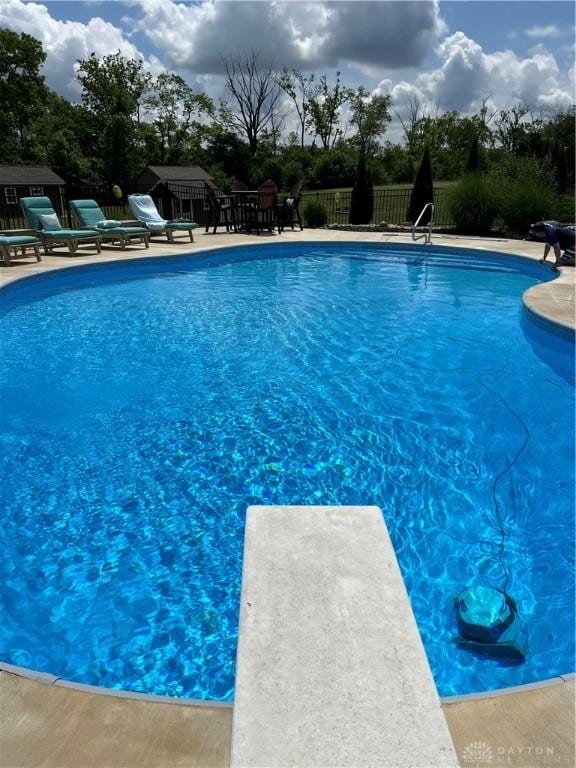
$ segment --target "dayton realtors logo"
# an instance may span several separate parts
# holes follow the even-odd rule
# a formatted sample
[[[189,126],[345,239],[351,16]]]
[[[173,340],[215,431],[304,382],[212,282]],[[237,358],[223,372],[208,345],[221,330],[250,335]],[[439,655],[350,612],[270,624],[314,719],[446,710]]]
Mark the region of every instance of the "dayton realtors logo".
[[[467,747],[464,748],[462,755],[463,761],[470,764],[476,768],[480,766],[488,764],[493,761],[494,754],[492,749],[484,742],[471,742]]]
[[[475,741],[467,745],[462,752],[462,761],[472,768],[493,765],[513,765],[520,766],[525,765],[528,759],[530,765],[545,766],[560,765],[562,761],[552,746],[536,746],[532,745],[508,747],[500,745],[494,748],[482,741]]]

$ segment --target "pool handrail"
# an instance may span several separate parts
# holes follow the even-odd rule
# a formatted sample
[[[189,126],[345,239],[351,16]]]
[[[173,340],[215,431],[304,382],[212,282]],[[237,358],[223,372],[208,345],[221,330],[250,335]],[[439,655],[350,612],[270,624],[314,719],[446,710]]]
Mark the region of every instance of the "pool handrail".
[[[415,241],[424,237],[424,244],[431,245],[431,238],[434,215],[434,203],[428,202],[423,208],[415,223],[412,225],[412,240]],[[428,208],[431,208],[430,220],[427,226],[429,230],[421,235],[416,236],[416,231],[421,220]]]

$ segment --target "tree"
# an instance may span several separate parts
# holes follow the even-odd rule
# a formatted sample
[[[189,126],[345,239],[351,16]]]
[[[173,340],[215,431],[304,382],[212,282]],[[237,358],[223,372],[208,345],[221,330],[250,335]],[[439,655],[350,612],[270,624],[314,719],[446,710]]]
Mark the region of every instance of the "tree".
[[[151,78],[149,74],[144,72],[142,60],[125,58],[119,51],[99,59],[93,54],[87,59],[79,61],[78,78],[82,88],[82,104],[89,119],[91,128],[90,151],[99,164],[99,172],[108,182],[125,186],[129,184],[135,172],[144,162],[142,137],[139,129],[141,112]]]
[[[144,102],[151,115],[154,117],[153,124],[158,136],[159,144],[159,164],[177,165],[188,159],[191,152],[199,147],[205,126],[200,120],[205,117],[212,117],[214,113],[214,104],[211,98],[204,94],[195,92],[180,76],[169,72],[162,72],[150,85],[149,93]]]
[[[394,111],[402,127],[404,135],[404,140],[407,148],[410,153],[414,153],[420,144],[420,130],[422,117],[424,116],[420,100],[415,97],[409,97],[407,104],[407,114],[403,116],[399,111]]]
[[[225,84],[233,99],[233,108],[227,112],[227,116],[232,126],[237,130],[246,135],[252,156],[256,154],[259,139],[263,131],[272,126],[277,111],[281,90],[271,64],[262,64],[257,53],[253,52],[243,58],[230,58],[225,61]]]
[[[369,157],[373,155],[377,147],[377,140],[384,132],[386,125],[391,121],[390,106],[392,97],[379,95],[372,96],[364,86],[360,86],[356,91],[348,90],[348,99],[351,110],[351,124],[356,126],[357,132],[355,138],[361,153]]]
[[[308,100],[309,107],[308,126],[314,136],[319,137],[325,150],[332,149],[336,143],[342,136],[342,131],[339,124],[340,120],[340,109],[346,100],[349,92],[342,85],[340,79],[340,72],[336,72],[336,83],[333,88],[329,87],[325,74],[320,78],[317,91]]]
[[[356,154],[348,142],[339,142],[333,149],[327,150],[310,147],[309,152],[312,158],[312,165],[308,173],[308,186],[318,188],[351,187],[354,183],[357,166]]]
[[[414,184],[407,213],[407,219],[413,223],[416,222],[426,204],[433,202],[433,187],[432,172],[429,149],[426,145],[422,159]],[[419,223],[423,225],[430,223],[431,213],[429,207]]]
[[[289,97],[294,104],[300,125],[299,136],[300,142],[300,146],[304,147],[306,129],[308,124],[310,105],[310,100],[314,98],[318,93],[319,87],[314,74],[305,75],[299,70],[295,69],[289,70],[285,68],[281,74],[278,81],[281,88]]]
[[[477,114],[465,117],[454,111],[432,114],[425,112],[417,101],[410,101],[409,106],[409,115],[403,118],[399,116],[403,127],[407,148],[413,161],[419,161],[426,145],[434,157],[435,169],[441,179],[458,179],[465,170],[470,150],[470,146],[475,136],[478,141],[479,149],[492,143],[492,132],[488,124],[493,116],[489,114],[485,103]]]
[[[144,98],[150,84],[151,76],[143,71],[143,60],[125,58],[119,50],[117,53],[108,55],[99,60],[94,53],[87,59],[77,61],[79,65],[77,77],[82,87],[82,102],[91,113],[104,119],[111,115],[123,115],[139,122]]]
[[[218,175],[230,178],[235,177],[246,181],[250,172],[251,155],[247,144],[239,139],[237,135],[225,130],[220,125],[213,125],[207,129],[207,144],[206,151],[208,163],[214,165],[218,170]]]
[[[78,187],[88,182],[93,183],[98,180],[94,170],[94,163],[90,153],[90,117],[82,105],[72,104],[54,92],[48,91],[45,108],[31,126],[30,131],[32,146],[32,153],[35,161],[50,167],[73,187]]]
[[[7,29],[0,29],[0,103],[2,107],[0,111],[0,156],[3,162],[19,162],[34,159],[31,126],[40,116],[44,110],[49,92],[40,73],[40,69],[46,57],[40,42],[28,34],[19,34]]]
[[[363,148],[360,152],[355,182],[352,192],[349,218],[350,224],[369,224],[372,219],[374,206],[373,193],[373,187],[370,173],[366,165],[366,157]]]
[[[520,105],[507,109],[503,109],[499,111],[495,119],[495,138],[506,151],[516,155],[521,155],[526,144],[527,128],[529,122],[524,119],[530,112],[530,107],[526,105]]]
[[[141,163],[141,157],[137,143],[136,129],[134,123],[125,115],[118,113],[111,116],[104,131],[103,137],[105,149],[103,156],[103,171],[106,181],[110,184],[117,184],[123,189],[127,188],[133,179],[135,171]]]
[[[548,153],[554,170],[557,189],[560,194],[568,194],[574,187],[576,162],[575,157],[576,121],[576,106],[560,111],[553,115],[543,128],[543,135],[548,148]]]
[[[385,171],[385,182],[398,183],[412,183],[415,176],[414,166],[412,156],[405,147],[387,141],[384,146],[379,151],[378,156]]]

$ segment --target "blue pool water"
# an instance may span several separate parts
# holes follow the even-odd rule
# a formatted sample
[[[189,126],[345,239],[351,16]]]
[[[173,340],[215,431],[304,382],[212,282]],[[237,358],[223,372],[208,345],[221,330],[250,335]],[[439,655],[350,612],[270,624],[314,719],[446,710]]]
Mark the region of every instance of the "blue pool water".
[[[233,693],[244,519],[247,504],[378,504],[385,515],[440,694],[449,695],[519,684],[570,672],[574,667],[574,392],[572,343],[538,325],[522,311],[521,293],[552,273],[540,266],[471,251],[445,253],[416,248],[307,244],[226,250],[215,254],[74,269],[15,284],[2,294],[1,487],[2,498],[0,659],[89,684],[194,698],[230,699]],[[517,602],[529,634],[526,663],[511,667],[456,649],[452,599],[464,587],[476,584],[504,586]]]

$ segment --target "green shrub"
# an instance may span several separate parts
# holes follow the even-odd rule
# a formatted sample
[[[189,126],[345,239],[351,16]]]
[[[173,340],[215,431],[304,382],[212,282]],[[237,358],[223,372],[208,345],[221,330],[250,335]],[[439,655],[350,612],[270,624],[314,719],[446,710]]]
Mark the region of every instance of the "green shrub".
[[[475,173],[464,177],[450,190],[448,202],[450,212],[457,231],[463,234],[480,235],[489,234],[492,226],[500,208],[500,196],[498,188],[491,178]]]
[[[553,217],[557,219],[561,222],[567,224],[574,224],[576,221],[576,202],[573,196],[562,195],[558,197],[557,207],[557,211]]]
[[[325,226],[327,219],[327,213],[323,204],[316,200],[310,200],[303,206],[303,214],[306,225],[313,228]]]
[[[513,234],[524,236],[527,235],[530,225],[538,221],[552,218],[557,215],[557,197],[551,189],[534,179],[518,179],[504,184],[502,190],[502,202],[501,215],[505,230]]]

